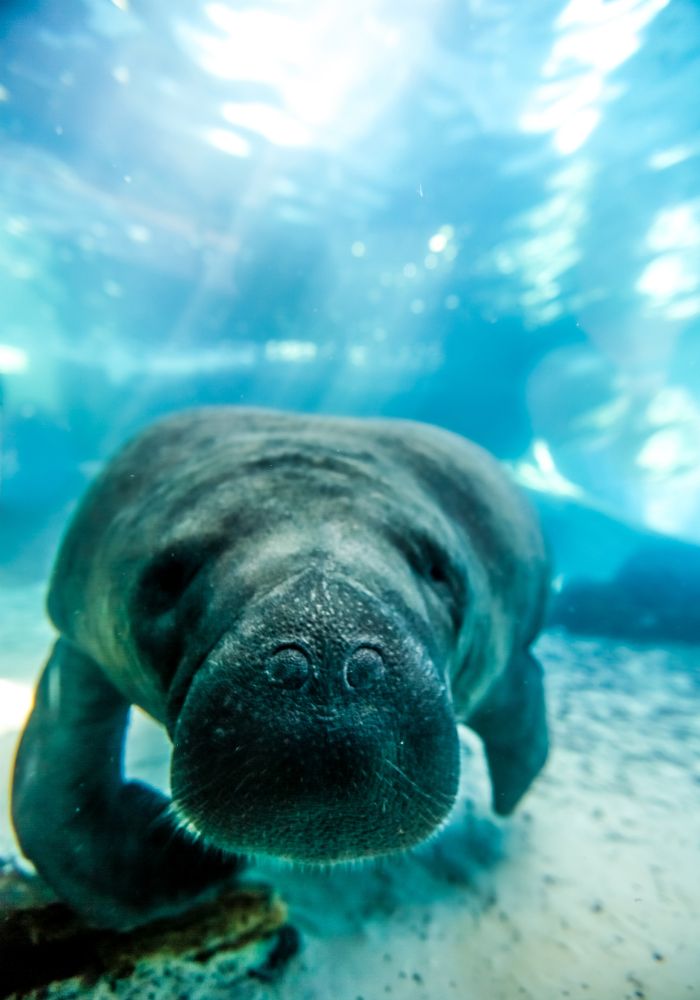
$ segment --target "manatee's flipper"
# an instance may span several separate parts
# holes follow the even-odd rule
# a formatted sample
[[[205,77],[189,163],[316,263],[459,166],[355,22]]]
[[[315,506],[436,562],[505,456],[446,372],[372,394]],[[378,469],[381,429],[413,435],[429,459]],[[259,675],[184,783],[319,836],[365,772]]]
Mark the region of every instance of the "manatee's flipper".
[[[225,880],[240,866],[240,859],[209,851],[178,827],[169,812],[169,799],[142,783],[122,780],[122,754],[129,707],[95,663],[65,639],[58,640],[38,685],[34,707],[17,752],[13,783],[12,815],[21,848],[47,882],[92,924],[123,929],[143,923],[156,916],[181,909],[207,888]]]
[[[506,673],[486,702],[469,721],[469,726],[483,739],[492,785],[493,808],[500,816],[511,813],[543,766],[548,755],[548,737],[542,671],[541,666],[529,651],[522,651],[515,655]]]

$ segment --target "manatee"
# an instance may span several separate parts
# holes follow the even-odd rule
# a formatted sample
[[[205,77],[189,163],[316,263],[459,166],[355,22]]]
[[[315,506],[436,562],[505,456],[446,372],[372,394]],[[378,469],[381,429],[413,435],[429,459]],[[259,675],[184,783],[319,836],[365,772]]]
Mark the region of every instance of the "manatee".
[[[35,704],[17,749],[11,811],[21,849],[58,894],[93,924],[124,929],[180,909],[236,875],[248,856],[271,856],[299,863],[324,865],[406,851],[440,830],[454,803],[459,780],[458,722],[470,727],[483,739],[496,813],[510,814],[544,764],[548,745],[541,669],[529,649],[542,621],[548,581],[546,552],[536,518],[496,461],[478,446],[440,428],[410,421],[312,416],[223,406],[189,410],[161,420],[136,437],[101,471],[78,507],[62,541],[50,583],[47,611],[60,634],[37,686]],[[132,704],[163,724],[172,743],[171,798],[123,774],[124,733]]]

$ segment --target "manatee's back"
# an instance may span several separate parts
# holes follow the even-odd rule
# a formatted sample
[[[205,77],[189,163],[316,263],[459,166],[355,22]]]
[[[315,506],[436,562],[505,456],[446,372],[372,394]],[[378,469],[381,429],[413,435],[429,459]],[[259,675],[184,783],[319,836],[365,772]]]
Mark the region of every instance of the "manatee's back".
[[[378,441],[388,441],[394,461],[408,471],[425,495],[433,499],[456,537],[469,581],[464,618],[465,624],[451,664],[451,679],[456,711],[464,720],[516,653],[530,645],[542,625],[549,588],[549,562],[536,513],[502,467],[490,454],[474,443],[436,426],[406,421],[372,421],[370,425]]]
[[[133,603],[145,569],[158,554],[190,545],[198,559],[225,537],[229,554],[262,531],[295,519],[310,524],[332,515],[366,519],[370,510],[403,531],[434,505],[443,522],[454,524],[465,545],[474,547],[486,573],[486,585],[502,597],[508,622],[517,621],[525,632],[534,631],[536,615],[532,577],[543,572],[544,554],[535,521],[495,461],[478,447],[447,431],[408,421],[331,418],[224,406],[185,411],[157,422],[124,447],[95,480],[79,506],[65,536],[56,561],[48,601],[49,612],[56,626],[105,668],[126,692],[140,692],[140,703],[158,717],[163,693],[154,677],[145,678],[133,641]]]

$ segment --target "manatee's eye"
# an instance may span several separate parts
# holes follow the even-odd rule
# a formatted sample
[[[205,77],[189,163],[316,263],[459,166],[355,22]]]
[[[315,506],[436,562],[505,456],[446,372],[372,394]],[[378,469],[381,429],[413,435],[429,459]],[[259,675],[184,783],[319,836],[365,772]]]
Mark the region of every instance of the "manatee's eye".
[[[155,555],[145,568],[131,597],[132,607],[133,636],[142,654],[151,664],[165,685],[169,684],[180,662],[188,635],[187,622],[197,615],[199,595],[194,584],[197,577],[207,566],[207,559],[211,551],[211,543],[204,540],[200,542],[179,542]]]
[[[447,554],[442,548],[426,537],[420,537],[403,541],[403,547],[410,564],[416,572],[431,582],[451,587],[452,583],[452,574],[449,568],[450,564]]]
[[[429,575],[431,580],[436,583],[449,585],[449,580],[443,568],[439,563],[434,562],[430,564]]]
[[[369,647],[358,647],[348,658],[344,666],[344,676],[347,686],[354,689],[366,689],[380,679],[384,672],[384,663],[381,655],[376,649]]]
[[[425,564],[424,575],[447,609],[456,627],[459,627],[461,611],[465,600],[465,585],[463,579],[454,569],[446,554],[434,550],[428,553]]]
[[[280,648],[269,657],[265,665],[265,671],[269,680],[276,685],[291,690],[298,690],[305,684],[310,672],[310,664],[309,659],[305,652],[295,645]]]
[[[172,608],[201,569],[206,560],[207,553],[204,546],[180,544],[157,555],[149,564],[142,575],[139,584],[138,601],[142,609],[153,615],[160,615]]]

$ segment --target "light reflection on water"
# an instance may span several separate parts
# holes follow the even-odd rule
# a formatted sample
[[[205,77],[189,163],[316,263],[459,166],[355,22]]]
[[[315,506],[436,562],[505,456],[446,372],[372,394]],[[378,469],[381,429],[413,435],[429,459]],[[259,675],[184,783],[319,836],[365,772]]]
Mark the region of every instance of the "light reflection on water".
[[[11,56],[0,73],[1,149],[0,294],[7,310],[0,354],[10,432],[29,412],[56,415],[77,403],[70,374],[104,386],[120,416],[107,439],[89,441],[81,465],[97,461],[134,426],[185,396],[317,409],[397,413],[441,422],[478,439],[509,461],[526,461],[536,440],[545,441],[553,468],[585,496],[632,521],[697,541],[700,488],[695,472],[700,368],[692,331],[700,313],[700,199],[697,178],[700,124],[691,95],[700,88],[695,50],[700,34],[696,7],[687,0],[480,2],[365,0],[351,9],[314,0],[282,5],[86,3],[70,9],[48,3],[42,15],[6,16],[5,44]],[[594,371],[602,395],[581,390],[581,356]],[[503,384],[492,402],[482,385]]]

